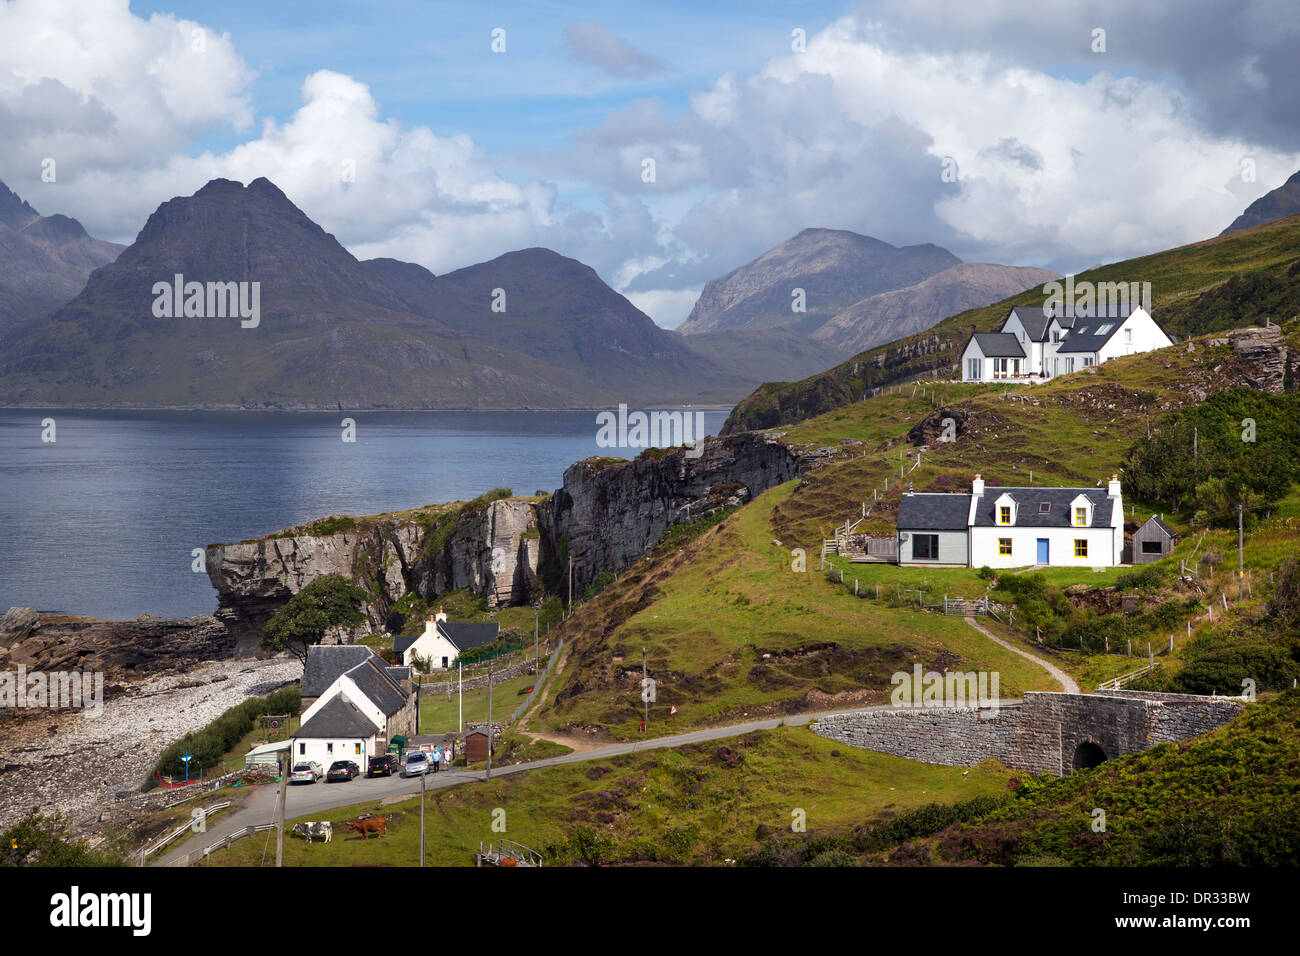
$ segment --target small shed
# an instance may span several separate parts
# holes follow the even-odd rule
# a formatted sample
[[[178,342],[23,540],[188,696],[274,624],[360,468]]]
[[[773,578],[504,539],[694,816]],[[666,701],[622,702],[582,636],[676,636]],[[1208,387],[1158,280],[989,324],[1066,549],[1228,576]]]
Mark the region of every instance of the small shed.
[[[465,736],[465,753],[468,762],[485,761],[487,757],[489,745],[489,732],[485,729],[480,728],[468,731]]]
[[[1153,515],[1132,535],[1133,549],[1132,560],[1134,564],[1145,564],[1160,560],[1172,551],[1177,541],[1177,534],[1157,515]]]

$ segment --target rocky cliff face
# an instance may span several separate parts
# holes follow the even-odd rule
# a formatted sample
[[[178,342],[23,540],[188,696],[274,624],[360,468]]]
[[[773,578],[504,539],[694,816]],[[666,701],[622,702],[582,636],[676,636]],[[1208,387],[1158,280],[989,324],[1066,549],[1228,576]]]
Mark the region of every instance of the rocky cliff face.
[[[573,558],[575,595],[603,571],[620,572],[643,555],[671,524],[696,519],[718,508],[744,501],[800,474],[801,459],[782,442],[762,435],[746,434],[706,440],[698,457],[690,458],[684,448],[615,465],[599,460],[578,462],[565,471],[563,487],[554,494],[541,516],[543,535],[555,554]]]
[[[207,614],[184,619],[142,618],[135,621],[103,621],[87,618],[41,613],[29,608],[11,608],[0,617],[0,666],[24,665],[30,671],[69,671],[104,672],[115,682],[157,673],[182,673],[197,662],[232,657],[235,652],[235,640],[220,621]]]
[[[527,536],[537,523],[533,505],[522,501],[500,499],[472,509],[426,516],[444,523],[419,517],[361,519],[353,529],[319,536],[300,530],[237,544],[211,545],[207,550],[208,575],[219,596],[218,616],[237,638],[240,653],[255,653],[266,621],[292,596],[313,579],[330,573],[339,573],[362,586],[370,597],[361,608],[368,621],[356,632],[336,636],[346,641],[375,630],[399,628],[404,620],[395,607],[408,592],[426,598],[456,588],[468,588],[487,599],[489,606],[524,603],[532,598],[540,553],[537,538]]]
[[[707,440],[696,458],[687,457],[686,449],[654,453],[626,463],[597,458],[569,466],[561,489],[536,504],[511,498],[424,515],[356,520],[354,528],[322,536],[300,528],[253,541],[208,547],[208,575],[219,596],[218,616],[237,641],[240,654],[255,654],[265,622],[294,594],[313,579],[331,573],[342,574],[363,587],[369,596],[362,608],[368,622],[354,633],[334,635],[345,642],[378,630],[397,631],[406,621],[399,604],[410,593],[427,600],[452,589],[469,589],[493,607],[533,603],[542,597],[542,569],[548,569],[552,591],[565,590],[569,556],[573,559],[575,595],[604,571],[620,572],[644,554],[671,524],[697,519],[717,509],[738,504],[801,473],[802,459],[780,441],[757,434]]]

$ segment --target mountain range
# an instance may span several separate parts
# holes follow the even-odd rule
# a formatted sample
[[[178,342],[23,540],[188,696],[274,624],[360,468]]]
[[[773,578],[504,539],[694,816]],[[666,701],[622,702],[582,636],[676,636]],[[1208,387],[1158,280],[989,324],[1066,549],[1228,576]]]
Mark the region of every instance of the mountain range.
[[[1282,185],[1272,190],[1249,205],[1221,234],[1242,230],[1300,213],[1300,171],[1297,171]]]
[[[78,293],[93,270],[114,260],[125,247],[90,237],[77,220],[59,214],[44,216],[0,182],[0,330],[30,316],[48,313]]]
[[[678,329],[689,337],[723,330],[786,329],[809,338],[845,357],[854,352],[919,331],[962,309],[983,306],[1060,276],[1041,269],[965,263],[946,249],[930,244],[897,247],[875,238],[844,230],[809,228],[729,273],[706,284],[690,316]]]

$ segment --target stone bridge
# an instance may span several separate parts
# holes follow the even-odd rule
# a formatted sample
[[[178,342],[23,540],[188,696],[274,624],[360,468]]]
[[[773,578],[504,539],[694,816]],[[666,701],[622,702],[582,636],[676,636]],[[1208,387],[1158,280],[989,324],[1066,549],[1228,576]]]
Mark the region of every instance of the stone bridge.
[[[1240,713],[1244,703],[1240,699],[1122,690],[1083,695],[1028,691],[1020,702],[1002,702],[997,708],[927,707],[831,715],[816,722],[812,729],[821,736],[857,747],[940,765],[969,766],[992,757],[1012,769],[1063,776],[1124,754],[1136,753],[1161,743],[1185,740],[1216,729]]]

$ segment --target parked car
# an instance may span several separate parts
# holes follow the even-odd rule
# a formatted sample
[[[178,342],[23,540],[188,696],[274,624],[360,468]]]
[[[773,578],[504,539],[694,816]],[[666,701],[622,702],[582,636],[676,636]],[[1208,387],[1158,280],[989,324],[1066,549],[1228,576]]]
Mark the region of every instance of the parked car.
[[[407,754],[401,775],[407,777],[426,774],[430,767],[428,755],[421,751],[414,751]]]
[[[394,773],[400,771],[401,766],[396,755],[391,753],[387,753],[382,755],[370,758],[366,774],[367,777],[382,776],[390,776]]]
[[[319,762],[313,761],[303,761],[294,765],[290,775],[289,782],[294,784],[301,783],[314,783],[323,778],[324,772]]]
[[[326,782],[349,781],[360,775],[360,766],[354,762],[343,760],[333,762],[326,775]]]

